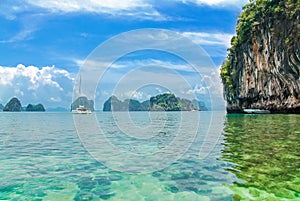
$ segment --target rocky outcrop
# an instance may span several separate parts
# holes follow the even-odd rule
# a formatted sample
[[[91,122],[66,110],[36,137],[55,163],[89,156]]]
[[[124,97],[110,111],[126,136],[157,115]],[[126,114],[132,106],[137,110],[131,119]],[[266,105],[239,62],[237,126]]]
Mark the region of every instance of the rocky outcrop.
[[[74,110],[80,106],[83,106],[88,109],[92,111],[94,111],[94,101],[92,100],[88,100],[88,98],[84,96],[81,96],[77,98],[71,105],[71,111]]]
[[[3,109],[3,111],[14,112],[20,112],[21,110],[21,106],[22,108],[20,100],[15,97],[13,97],[5,106]]]
[[[160,94],[156,96],[150,98],[150,110],[155,111],[180,111],[182,107],[181,106],[179,99],[173,94],[172,94],[166,93],[168,94]],[[191,106],[184,100],[183,102],[185,103],[185,108],[187,109]]]
[[[46,111],[43,105],[41,104],[34,105],[30,104],[28,104],[25,110],[28,112],[45,112]]]
[[[1,104],[0,105],[0,111],[3,111],[4,106]]]
[[[115,96],[111,96],[107,101],[106,100],[103,106],[103,111],[186,111],[203,110],[207,110],[207,109],[204,104],[205,103],[195,100],[191,101],[187,99],[181,98],[176,97],[174,94],[167,93],[165,94],[161,94],[151,97],[150,100],[147,100],[143,102],[140,102],[136,100],[128,99],[121,101]]]
[[[149,101],[145,101],[141,103],[139,101],[131,99],[127,99],[123,101],[120,101],[116,96],[112,96],[104,103],[103,107],[103,111],[148,111],[149,109],[149,105],[150,105]]]
[[[224,96],[227,102],[227,112],[240,112],[245,108],[267,109],[274,113],[300,113],[300,13],[300,4],[299,0],[275,0],[273,1],[252,1],[244,7],[244,10],[239,19],[237,26],[237,36],[232,37],[231,46],[227,59],[222,66],[221,75],[224,86]]]

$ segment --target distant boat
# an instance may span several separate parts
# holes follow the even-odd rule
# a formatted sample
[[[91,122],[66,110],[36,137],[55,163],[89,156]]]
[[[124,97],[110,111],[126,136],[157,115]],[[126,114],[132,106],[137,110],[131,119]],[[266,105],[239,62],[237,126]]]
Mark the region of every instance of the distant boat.
[[[82,105],[78,105],[80,106],[78,107],[74,110],[72,110],[72,113],[77,114],[91,114],[92,112],[92,111]]]
[[[87,108],[83,105],[79,105],[77,108],[72,110],[72,113],[75,114],[91,114],[92,112],[91,110]],[[79,93],[81,96],[81,76],[80,74],[79,87]]]
[[[243,112],[247,114],[270,114],[271,112],[269,110],[255,109],[244,109]]]

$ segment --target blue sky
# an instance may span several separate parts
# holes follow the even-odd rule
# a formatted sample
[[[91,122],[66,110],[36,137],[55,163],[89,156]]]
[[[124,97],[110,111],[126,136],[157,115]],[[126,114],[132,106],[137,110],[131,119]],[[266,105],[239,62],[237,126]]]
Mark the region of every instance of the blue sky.
[[[226,51],[230,43],[230,39],[235,33],[235,27],[237,19],[242,7],[248,1],[230,0],[185,0],[163,1],[123,0],[99,1],[91,0],[82,2],[78,0],[54,0],[50,1],[36,0],[25,0],[19,1],[1,0],[0,9],[5,12],[0,12],[0,45],[1,49],[0,60],[0,103],[5,104],[12,96],[16,96],[21,100],[23,105],[41,102],[47,107],[54,107],[59,106],[68,107],[72,101],[73,88],[78,71],[89,54],[100,44],[116,35],[133,30],[147,28],[158,28],[171,30],[181,34],[200,46],[210,55],[215,64],[218,68],[226,56]],[[179,67],[183,65],[175,59],[164,55],[159,56],[159,52],[148,53],[138,57],[129,57],[120,60],[121,64],[127,67],[117,71],[111,70],[107,75],[107,80],[114,76],[114,72],[126,74],[132,64],[143,66],[143,62],[159,65]],[[99,99],[99,110],[101,104],[111,93],[112,88],[97,92]],[[194,83],[191,90],[195,92],[203,87],[200,83]]]

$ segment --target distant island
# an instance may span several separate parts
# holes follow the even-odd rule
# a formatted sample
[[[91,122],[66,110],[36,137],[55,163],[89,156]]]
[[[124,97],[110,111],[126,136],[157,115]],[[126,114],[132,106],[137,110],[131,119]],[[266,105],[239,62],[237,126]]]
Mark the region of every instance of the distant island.
[[[32,112],[44,112],[46,111],[43,105],[42,104],[32,105],[34,104],[29,104],[25,107],[22,107],[21,103],[19,99],[15,97],[12,97],[9,102],[3,107],[2,103],[1,105],[0,103],[0,110],[3,110],[5,112],[19,112],[23,111]]]
[[[112,96],[106,101],[105,102],[103,106],[103,111],[204,111],[208,110],[203,102],[194,99],[192,101],[187,99],[176,97],[174,94],[170,93],[166,93],[164,94],[160,94],[152,97],[148,100],[141,102],[131,99],[126,99],[123,101],[119,100],[116,96]]]
[[[94,102],[93,100],[89,100],[88,98],[84,96],[81,96],[77,98],[71,105],[71,111],[74,110],[80,106],[83,106],[88,109],[92,111],[94,111]]]

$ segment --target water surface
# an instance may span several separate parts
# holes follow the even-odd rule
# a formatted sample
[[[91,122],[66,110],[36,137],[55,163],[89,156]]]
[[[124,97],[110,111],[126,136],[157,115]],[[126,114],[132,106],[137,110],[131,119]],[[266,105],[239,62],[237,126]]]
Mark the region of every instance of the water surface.
[[[299,200],[300,180],[300,149],[300,130],[299,125],[300,117],[296,115],[227,115],[222,125],[211,125],[215,132],[220,132],[215,136],[220,136],[216,144],[212,143],[215,138],[211,138],[212,149],[202,149],[202,151],[209,150],[209,155],[203,159],[199,155],[199,149],[203,144],[207,130],[206,119],[210,114],[201,111],[200,127],[196,136],[188,150],[181,157],[163,169],[156,170],[151,172],[136,173],[121,171],[107,167],[105,162],[95,160],[84,147],[76,132],[72,114],[66,113],[0,113],[0,200],[217,200]],[[187,123],[182,124],[182,112],[151,116],[154,125],[162,128],[151,138],[138,138],[142,133],[134,133],[130,136],[116,126],[116,121],[124,121],[121,114],[117,120],[110,113],[97,113],[97,121],[111,142],[117,145],[121,149],[141,154],[152,153],[165,147],[171,142],[178,133],[178,128]],[[132,121],[140,127],[149,124],[149,114],[141,112],[132,116]],[[195,113],[185,113],[187,119],[195,119]],[[180,131],[184,134],[189,132],[188,126]],[[162,118],[165,124],[160,125]],[[186,143],[190,143],[190,139],[186,139]]]

